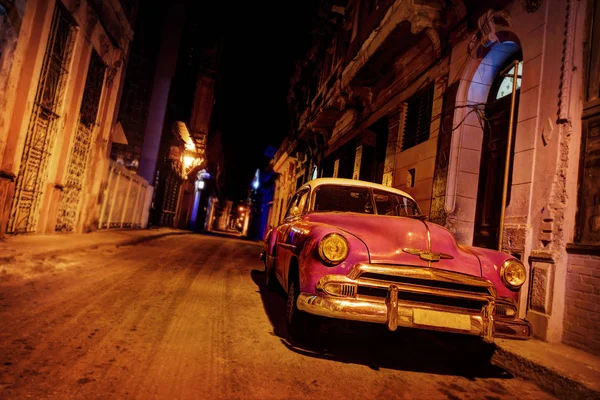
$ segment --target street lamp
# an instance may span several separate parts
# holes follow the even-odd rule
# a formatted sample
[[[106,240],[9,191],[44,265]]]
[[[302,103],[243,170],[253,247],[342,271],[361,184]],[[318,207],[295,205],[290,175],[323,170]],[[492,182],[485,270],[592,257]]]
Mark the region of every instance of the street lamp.
[[[195,182],[195,191],[194,204],[192,210],[192,214],[190,218],[190,229],[194,230],[196,223],[199,207],[200,209],[201,191],[205,188],[205,183],[204,179],[210,178],[210,174],[205,170],[207,169],[203,169],[197,172],[197,178]]]

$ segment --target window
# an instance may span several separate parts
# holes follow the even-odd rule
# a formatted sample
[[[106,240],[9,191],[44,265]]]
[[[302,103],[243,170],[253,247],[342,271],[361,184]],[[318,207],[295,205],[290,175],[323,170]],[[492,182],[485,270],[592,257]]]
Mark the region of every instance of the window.
[[[406,104],[406,112],[402,140],[402,151],[406,150],[428,140],[429,139],[434,89],[433,81],[428,87],[413,95]]]
[[[396,193],[366,187],[350,186],[328,185],[321,185],[315,191],[314,212],[348,212],[394,216],[404,216],[411,217],[420,216],[420,211],[416,203],[409,198]]]
[[[369,188],[349,186],[326,185],[319,186],[316,190],[314,210],[318,212],[351,212],[373,214],[374,210],[370,193]]]
[[[296,206],[300,212],[304,212],[304,209],[306,205],[309,193],[309,189],[305,189],[296,193],[292,198],[289,204],[287,212],[285,217],[286,219],[294,216],[292,211]]]
[[[374,189],[373,193],[376,206],[377,214],[381,215],[402,216],[414,216],[421,215],[417,206],[413,201],[406,197],[396,194]]]
[[[96,122],[104,81],[106,67],[101,58],[95,51],[92,51],[81,105],[80,112],[80,122],[89,127],[93,126]]]
[[[306,207],[307,200],[309,196],[309,192],[308,190],[304,190],[300,195],[297,206],[301,212],[304,212]]]
[[[496,94],[495,99],[499,99],[512,94],[513,87],[514,71],[514,66],[506,74],[499,86]],[[517,80],[517,91],[521,86],[521,82],[523,63],[521,60],[518,65]]]

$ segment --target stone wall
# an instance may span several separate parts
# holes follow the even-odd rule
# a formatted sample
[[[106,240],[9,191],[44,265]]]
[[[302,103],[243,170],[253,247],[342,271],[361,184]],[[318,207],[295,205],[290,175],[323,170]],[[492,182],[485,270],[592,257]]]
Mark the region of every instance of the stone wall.
[[[595,354],[600,355],[600,257],[594,256],[588,256],[570,255],[567,271],[567,281],[565,305],[563,342]]]

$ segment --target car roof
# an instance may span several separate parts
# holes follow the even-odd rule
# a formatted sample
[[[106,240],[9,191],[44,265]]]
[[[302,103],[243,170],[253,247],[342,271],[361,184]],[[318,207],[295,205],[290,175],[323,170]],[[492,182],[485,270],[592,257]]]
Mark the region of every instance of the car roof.
[[[352,179],[340,178],[318,178],[307,182],[302,187],[309,186],[314,189],[318,186],[327,184],[328,185],[356,186],[361,187],[366,187],[378,189],[394,193],[408,198],[415,201],[413,197],[407,193],[398,189],[391,187],[371,182]]]

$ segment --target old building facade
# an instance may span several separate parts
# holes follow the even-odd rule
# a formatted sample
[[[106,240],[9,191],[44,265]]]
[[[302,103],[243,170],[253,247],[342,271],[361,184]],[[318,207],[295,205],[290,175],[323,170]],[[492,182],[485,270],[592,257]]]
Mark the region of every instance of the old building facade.
[[[97,229],[102,195],[107,183],[109,160],[107,153],[112,138],[124,67],[133,33],[132,27],[137,8],[137,1],[112,0],[62,1],[58,0],[16,0],[2,3],[0,37],[2,52],[0,56],[0,207],[0,233],[22,233],[79,232]]]
[[[145,181],[153,188],[149,204],[148,224],[154,226],[167,226],[194,230],[198,216],[194,210],[199,208],[199,199],[205,202],[207,196],[201,196],[199,191],[210,192],[209,188],[199,189],[198,172],[209,167],[207,149],[215,90],[220,36],[204,24],[211,15],[210,6],[189,0],[178,0],[161,9],[145,3],[141,9],[126,75],[123,97],[118,114],[118,121],[125,137],[123,143],[112,142],[111,157],[113,161],[127,169],[138,179]],[[204,173],[202,183],[209,186],[208,175]]]
[[[210,212],[209,202],[214,186],[214,180],[217,176],[216,171],[210,171],[207,147],[211,136],[218,139],[218,133],[211,133],[211,125],[221,48],[221,32],[213,30],[206,22],[213,14],[208,4],[182,0],[184,15],[176,24],[181,31],[181,39],[178,49],[173,50],[173,46],[165,46],[164,59],[159,59],[158,68],[165,63],[172,63],[172,71],[168,79],[169,87],[162,97],[166,104],[160,109],[164,114],[162,123],[148,124],[140,164],[141,174],[146,175],[152,174],[156,190],[152,206],[150,223],[154,225],[173,226],[195,230],[204,230],[206,219]],[[150,137],[157,137],[150,131],[161,131],[157,155],[159,159],[154,161],[154,169],[150,170],[149,157],[144,157],[155,145],[147,145]],[[176,151],[178,141],[185,144],[180,151]],[[171,126],[181,126],[174,130]],[[184,138],[183,142],[178,138]]]
[[[536,337],[552,342],[562,341],[600,355],[600,308],[599,219],[597,175],[599,70],[598,59],[598,3],[593,0],[534,0],[490,1],[455,0],[448,2],[409,0],[335,0],[322,3],[323,18],[314,31],[315,42],[293,76],[288,100],[293,119],[289,135],[273,158],[273,170],[278,173],[270,225],[280,221],[289,197],[297,187],[314,177],[329,176],[368,180],[399,188],[413,195],[430,220],[445,226],[454,233],[460,243],[504,250],[522,260],[530,275],[520,300],[520,314],[532,322]]]

